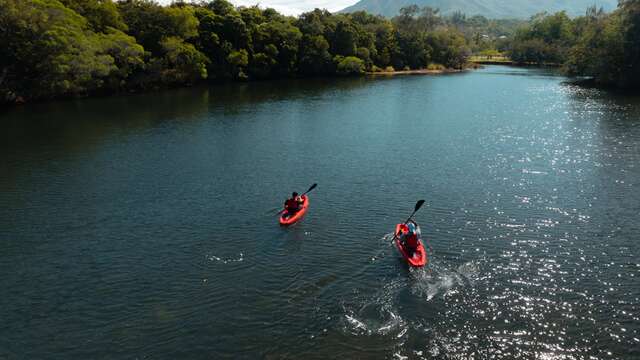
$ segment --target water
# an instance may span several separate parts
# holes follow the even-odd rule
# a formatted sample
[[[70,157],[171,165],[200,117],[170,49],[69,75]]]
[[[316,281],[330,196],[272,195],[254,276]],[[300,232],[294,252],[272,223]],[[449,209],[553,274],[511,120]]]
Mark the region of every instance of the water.
[[[490,67],[482,70],[445,76],[284,81],[197,88],[133,96],[33,105],[0,113],[2,125],[0,175],[0,359],[95,359],[106,358],[199,359],[240,358],[293,359],[360,358],[377,359],[640,359],[640,181],[640,98],[581,88],[546,70]],[[416,216],[427,242],[430,264],[422,270],[408,269],[389,240],[395,224],[407,218],[419,197],[429,201]],[[316,181],[320,185],[311,195],[310,210],[303,222],[289,229],[279,228],[275,214],[290,191],[302,192]]]

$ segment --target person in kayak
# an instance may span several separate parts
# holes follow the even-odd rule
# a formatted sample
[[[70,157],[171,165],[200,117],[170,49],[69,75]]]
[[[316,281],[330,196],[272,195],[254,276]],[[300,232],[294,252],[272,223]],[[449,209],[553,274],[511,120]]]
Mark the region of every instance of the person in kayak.
[[[403,226],[403,230],[406,230],[406,232],[403,232],[403,235],[401,239],[403,246],[406,250],[409,256],[413,256],[418,247],[419,243],[419,230],[418,225],[412,220]]]
[[[289,217],[293,216],[296,213],[300,210],[302,205],[304,202],[297,192],[293,192],[291,198],[286,200],[284,204],[285,209],[287,212]]]

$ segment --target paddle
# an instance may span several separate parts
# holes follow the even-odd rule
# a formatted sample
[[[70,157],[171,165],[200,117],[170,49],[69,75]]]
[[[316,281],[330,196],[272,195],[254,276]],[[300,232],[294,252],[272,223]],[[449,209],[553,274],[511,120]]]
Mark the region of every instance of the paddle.
[[[414,211],[411,215],[404,223],[405,225],[410,221],[420,208],[424,205],[425,201],[426,200],[420,200],[416,203]],[[398,234],[396,233],[391,241],[391,242],[395,241],[398,236]]]
[[[316,183],[314,183],[306,192],[301,195],[298,195],[301,197],[307,194],[316,188],[318,184]],[[278,215],[282,214],[285,210],[286,209],[284,209],[280,211],[276,214]]]
[[[301,197],[307,194],[313,190],[317,187],[317,183],[314,183],[306,192],[299,196],[301,196]]]

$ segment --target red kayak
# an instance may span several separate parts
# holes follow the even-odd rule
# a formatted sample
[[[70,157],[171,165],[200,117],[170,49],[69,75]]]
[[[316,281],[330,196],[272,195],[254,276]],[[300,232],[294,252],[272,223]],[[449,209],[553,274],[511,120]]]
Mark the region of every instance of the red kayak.
[[[401,254],[406,261],[413,267],[422,267],[426,265],[427,261],[426,251],[421,240],[419,242],[418,246],[416,250],[413,254],[413,256],[409,256],[407,249],[403,245],[401,241],[400,237],[408,232],[406,229],[402,230],[402,224],[398,224],[396,227],[396,234],[397,236],[396,240],[396,244]]]
[[[301,209],[292,215],[286,210],[282,214],[279,219],[280,225],[285,226],[289,226],[294,224],[303,218],[308,208],[309,204],[309,200],[308,196],[304,195],[302,197],[303,203]]]

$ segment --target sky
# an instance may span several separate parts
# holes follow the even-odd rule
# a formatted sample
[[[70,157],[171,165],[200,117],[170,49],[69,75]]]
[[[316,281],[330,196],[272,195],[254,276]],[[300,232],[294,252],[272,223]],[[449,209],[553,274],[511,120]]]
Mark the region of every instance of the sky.
[[[333,12],[340,10],[348,6],[355,4],[358,0],[228,0],[238,6],[252,6],[257,4],[262,8],[271,7],[286,15],[297,15],[303,12],[309,11],[317,8],[326,9]],[[171,0],[160,0],[159,3],[168,4],[172,2]]]

